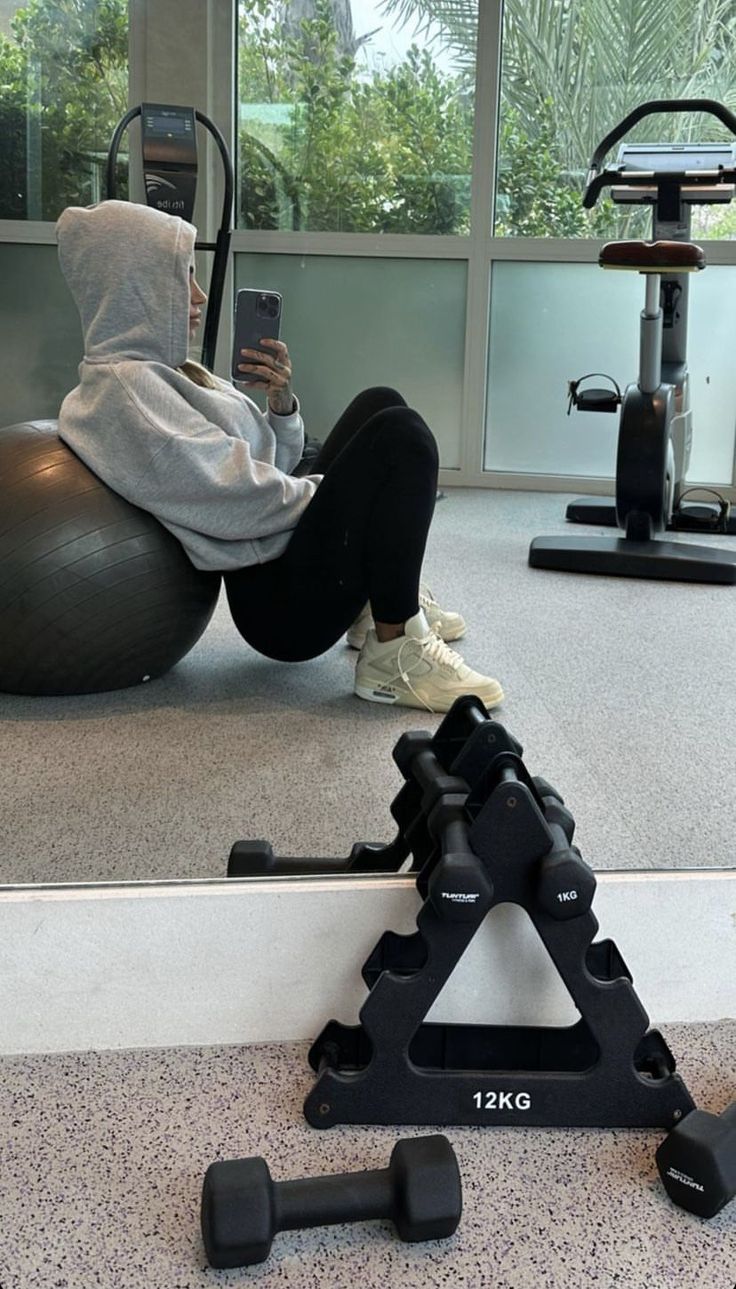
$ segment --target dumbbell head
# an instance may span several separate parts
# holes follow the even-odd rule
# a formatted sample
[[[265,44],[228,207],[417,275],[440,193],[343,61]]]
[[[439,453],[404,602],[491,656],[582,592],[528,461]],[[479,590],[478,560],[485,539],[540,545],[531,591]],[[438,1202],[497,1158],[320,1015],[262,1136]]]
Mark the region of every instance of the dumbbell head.
[[[277,1229],[274,1201],[274,1187],[267,1163],[260,1157],[216,1162],[208,1166],[203,1185],[201,1209],[201,1227],[206,1254],[211,1267],[230,1268],[254,1264],[268,1259],[274,1233]]]
[[[564,831],[554,824],[550,830],[557,835],[559,846],[544,856],[539,865],[536,898],[540,907],[557,920],[567,920],[589,912],[596,889],[596,880],[594,872],[583,859],[576,847],[568,845]]]
[[[468,852],[445,854],[437,863],[430,875],[427,894],[430,902],[439,916],[450,921],[476,921],[490,909],[493,899],[493,884],[480,859]]]
[[[461,1216],[462,1200],[460,1174],[452,1147],[443,1135],[397,1141],[387,1169],[274,1183],[264,1159],[254,1158],[211,1163],[204,1178],[201,1211],[202,1234],[209,1263],[218,1268],[252,1265],[267,1259],[275,1232],[373,1218],[391,1218],[402,1240],[411,1241],[446,1238],[454,1233]]]
[[[459,1223],[462,1207],[461,1181],[456,1157],[448,1141],[441,1133],[433,1136],[398,1140],[392,1152],[389,1169],[393,1177],[394,1204],[392,1218],[401,1240],[409,1242],[447,1238],[453,1234]]]
[[[417,731],[405,731],[400,737],[393,750],[393,758],[403,777],[408,781],[411,777],[411,768],[415,757],[421,752],[432,746],[432,735],[427,731],[419,730]]]
[[[242,840],[234,843],[231,849],[228,861],[227,872],[228,877],[263,875],[273,872],[277,862],[271,843],[264,840]]]
[[[736,1194],[736,1101],[720,1116],[699,1110],[692,1110],[671,1132],[655,1153],[656,1163],[667,1193],[676,1204],[701,1217],[708,1218],[715,1216]]]

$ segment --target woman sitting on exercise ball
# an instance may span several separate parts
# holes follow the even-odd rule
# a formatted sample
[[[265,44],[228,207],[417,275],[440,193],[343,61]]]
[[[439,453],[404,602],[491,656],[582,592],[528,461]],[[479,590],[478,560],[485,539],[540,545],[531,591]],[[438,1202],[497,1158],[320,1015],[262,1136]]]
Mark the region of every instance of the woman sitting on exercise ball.
[[[265,657],[298,662],[324,653],[348,630],[348,642],[359,648],[354,693],[370,701],[445,712],[460,695],[474,693],[490,708],[504,697],[499,682],[474,672],[444,643],[464,634],[461,615],[442,611],[419,580],[436,495],[438,458],[435,440],[421,417],[392,388],[368,388],[349,405],[324,443],[311,476],[292,476],[303,451],[304,429],[291,383],[292,370],[286,343],[264,341],[261,351],[241,351],[243,382],[268,394],[267,414],[242,392],[186,357],[206,297],[194,278],[195,227],[179,218],[136,204],[109,200],[90,207],[65,209],[56,225],[61,267],[80,312],[86,347],[78,386],[64,399],[59,416],[59,436],[116,492],[153,515],[178,538],[196,568],[222,571],[233,621],[244,639]]]

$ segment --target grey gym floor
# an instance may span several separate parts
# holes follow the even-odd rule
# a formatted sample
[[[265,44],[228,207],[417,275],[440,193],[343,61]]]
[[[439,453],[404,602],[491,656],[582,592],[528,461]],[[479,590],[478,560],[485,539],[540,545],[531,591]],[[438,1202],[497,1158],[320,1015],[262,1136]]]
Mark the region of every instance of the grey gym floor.
[[[291,1286],[295,1289],[435,1289],[733,1289],[736,1273],[736,1201],[706,1222],[672,1205],[659,1182],[653,1157],[663,1131],[447,1128],[463,1177],[464,1211],[460,1227],[450,1241],[411,1245],[401,1244],[386,1221],[277,1234],[268,1262],[256,1267],[226,1272],[208,1269],[200,1237],[198,1208],[204,1171],[213,1159],[263,1155],[276,1179],[385,1167],[397,1137],[422,1135],[423,1129],[392,1127],[338,1127],[322,1133],[308,1127],[300,1110],[312,1078],[302,1044],[4,1058],[0,1065],[0,1284],[3,1289],[202,1289],[208,1286]],[[732,1095],[736,1053],[736,1022],[663,1028],[696,1102],[719,1107]]]
[[[347,1289],[352,1285],[518,1289],[732,1289],[736,1279],[736,1204],[706,1224],[671,1205],[658,1182],[653,1156],[661,1131],[448,1129],[464,1178],[465,1214],[457,1235],[447,1243],[402,1246],[383,1222],[278,1235],[269,1261],[260,1268],[229,1272],[207,1270],[198,1232],[198,1204],[203,1171],[214,1158],[262,1153],[277,1178],[384,1166],[401,1127],[310,1130],[300,1112],[311,1078],[304,1045],[263,1046],[11,1057],[0,1062],[0,1289],[194,1289],[215,1284]],[[400,784],[389,753],[402,730],[436,726],[437,717],[365,704],[350,695],[354,654],[341,645],[313,663],[286,668],[253,655],[230,627],[224,602],[200,644],[169,676],[145,688],[82,699],[1,699],[2,883],[220,877],[231,842],[239,837],[269,837],[282,853],[346,853],[355,839],[389,840],[394,831],[387,806]],[[734,866],[734,801],[736,588],[647,583],[538,572],[525,565],[530,537],[565,530],[561,496],[450,490],[436,513],[425,572],[442,601],[465,612],[470,628],[460,647],[470,663],[500,677],[509,697],[498,715],[525,746],[527,765],[562,790],[578,822],[577,841],[597,868]],[[696,1103],[719,1109],[733,1098],[736,1078],[736,1022],[662,1027]]]
[[[401,784],[390,751],[403,729],[436,728],[437,718],[417,710],[383,708],[351,695],[355,653],[340,643],[320,659],[297,665],[276,664],[250,651],[232,627],[223,595],[212,623],[195,649],[166,677],[136,689],[80,698],[25,698],[0,695],[1,883],[222,877],[233,840],[266,837],[284,854],[347,854],[354,840],[389,841],[395,832],[388,805]],[[733,867],[736,803],[733,775],[736,747],[736,587],[660,583],[547,572],[527,567],[527,550],[532,536],[572,530],[563,520],[565,497],[549,494],[450,489],[437,507],[424,571],[440,601],[465,613],[469,631],[458,647],[471,665],[501,679],[508,698],[496,715],[524,745],[527,766],[561,790],[577,821],[577,842],[593,868]],[[709,538],[710,544],[736,547],[736,538]]]

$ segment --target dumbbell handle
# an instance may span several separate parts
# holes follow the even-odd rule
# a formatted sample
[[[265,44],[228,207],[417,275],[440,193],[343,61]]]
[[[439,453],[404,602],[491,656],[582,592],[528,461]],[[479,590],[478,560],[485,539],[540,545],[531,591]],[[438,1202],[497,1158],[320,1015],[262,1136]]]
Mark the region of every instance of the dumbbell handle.
[[[467,817],[451,819],[441,828],[441,853],[473,853],[468,838],[469,827]]]
[[[555,822],[545,821],[553,839],[553,845],[548,855],[556,854],[560,852],[568,852],[571,848],[571,844],[566,833],[560,824]]]
[[[390,1169],[383,1169],[351,1174],[320,1176],[313,1179],[297,1179],[273,1183],[274,1213],[276,1227],[281,1231],[390,1217],[392,1208],[393,1190]]]

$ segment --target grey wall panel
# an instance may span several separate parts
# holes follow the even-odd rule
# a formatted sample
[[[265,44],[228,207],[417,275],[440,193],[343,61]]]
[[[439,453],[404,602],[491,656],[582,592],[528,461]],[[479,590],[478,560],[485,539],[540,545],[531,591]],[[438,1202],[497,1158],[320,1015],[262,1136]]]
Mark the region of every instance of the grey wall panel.
[[[23,420],[56,417],[63,397],[77,382],[77,368],[82,356],[82,339],[79,314],[59,269],[56,246],[2,243],[0,247],[0,347],[2,374],[0,397],[0,424],[7,425]]]

